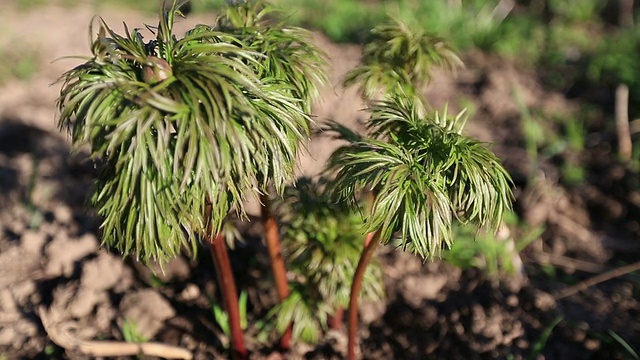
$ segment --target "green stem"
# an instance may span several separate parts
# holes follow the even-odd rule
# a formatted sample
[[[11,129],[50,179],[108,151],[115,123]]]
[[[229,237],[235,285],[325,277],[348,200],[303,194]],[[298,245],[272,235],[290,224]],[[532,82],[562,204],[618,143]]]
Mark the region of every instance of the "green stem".
[[[351,289],[348,313],[348,360],[355,360],[356,338],[358,327],[358,312],[359,308],[358,303],[360,293],[366,269],[373,257],[381,236],[381,229],[378,229],[373,235],[369,234],[364,248],[357,266],[354,276]]]

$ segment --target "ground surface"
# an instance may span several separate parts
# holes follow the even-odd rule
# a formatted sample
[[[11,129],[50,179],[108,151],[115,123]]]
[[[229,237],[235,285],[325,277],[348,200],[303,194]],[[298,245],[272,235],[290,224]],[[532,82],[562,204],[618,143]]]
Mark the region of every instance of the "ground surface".
[[[454,77],[437,74],[427,94],[436,108],[449,101],[454,109],[462,98],[476,110],[468,131],[481,139],[495,143],[494,149],[504,160],[516,183],[516,210],[525,223],[547,229],[522,254],[521,276],[501,281],[488,279],[475,269],[460,270],[442,262],[426,263],[399,252],[381,251],[388,296],[386,303],[364,305],[362,315],[361,342],[364,359],[463,359],[484,358],[607,359],[624,358],[624,347],[610,335],[614,333],[635,349],[640,349],[640,277],[635,274],[619,277],[563,298],[563,289],[599,273],[636,260],[640,251],[638,212],[640,206],[637,176],[613,160],[611,148],[602,134],[588,139],[585,155],[588,172],[585,183],[569,188],[559,187],[559,172],[552,161],[542,161],[533,182],[526,180],[531,171],[523,145],[521,114],[512,94],[517,87],[526,106],[544,115],[570,112],[581,106],[543,88],[532,74],[520,71],[513,65],[482,54],[466,54],[467,68]],[[212,318],[209,299],[217,297],[213,267],[204,248],[198,261],[179,258],[155,274],[134,261],[99,248],[98,221],[84,205],[89,195],[93,170],[81,152],[70,155],[68,138],[55,127],[55,101],[60,86],[52,83],[78,60],[52,61],[63,56],[88,53],[87,26],[95,11],[88,7],[64,8],[50,6],[27,12],[10,7],[2,8],[0,50],[34,54],[38,70],[26,79],[7,77],[0,82],[0,359],[37,358],[88,358],[76,349],[64,349],[50,340],[61,331],[81,340],[122,340],[126,324],[135,323],[142,337],[188,349],[199,359],[225,357],[224,337]],[[354,127],[360,126],[362,104],[353,90],[345,91],[338,86],[341,76],[358,62],[359,48],[354,45],[334,45],[318,34],[316,40],[332,61],[328,74],[334,85],[328,86],[316,111],[319,120],[331,118]],[[249,318],[254,320],[272,305],[275,294],[270,283],[259,275],[267,273],[266,260],[258,256],[258,265],[249,266],[247,259],[261,250],[259,225],[245,226],[249,245],[231,254],[241,287],[249,292]],[[346,345],[343,331],[328,332],[319,346],[297,345],[288,358],[341,358]],[[335,144],[315,138],[300,162],[300,174],[315,174]],[[155,22],[133,14],[104,9],[99,13],[115,28],[123,20],[132,26]],[[248,342],[256,359],[273,355],[270,345]],[[178,27],[184,29],[199,22],[213,22],[213,18],[201,16],[180,21]]]

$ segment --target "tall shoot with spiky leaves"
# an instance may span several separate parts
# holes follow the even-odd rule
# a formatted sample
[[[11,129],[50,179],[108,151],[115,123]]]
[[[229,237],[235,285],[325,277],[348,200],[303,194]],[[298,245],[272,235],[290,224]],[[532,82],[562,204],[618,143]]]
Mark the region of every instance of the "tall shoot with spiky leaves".
[[[311,112],[311,105],[319,95],[318,87],[328,81],[323,71],[325,64],[324,54],[311,42],[311,34],[304,29],[287,26],[273,20],[278,14],[267,4],[259,2],[242,2],[238,5],[227,7],[226,13],[218,21],[217,28],[238,37],[242,41],[241,46],[263,55],[258,66],[255,67],[256,73],[265,86],[271,87],[290,99],[291,105],[297,108],[302,115],[286,126],[283,132],[284,137],[279,139],[264,139],[264,141],[281,141],[289,144],[292,150],[296,150],[301,142],[309,138],[309,119],[307,115]],[[288,180],[293,173],[294,158],[287,158],[280,162],[281,169],[277,169],[288,176],[270,172],[270,167],[259,168],[259,175],[264,181],[260,186],[261,216],[265,234],[265,240],[268,250],[279,300],[284,302],[290,294],[284,261],[281,251],[281,245],[277,223],[270,204],[269,186],[273,187],[277,194],[281,194],[286,183],[282,180]],[[291,337],[291,327],[287,327],[281,338],[280,347],[286,350],[290,347]],[[288,154],[273,154],[277,160]],[[257,119],[257,121],[272,122],[271,118]],[[277,121],[271,126],[278,126]]]
[[[60,127],[70,132],[74,147],[89,144],[92,157],[100,168],[92,201],[102,219],[101,230],[104,244],[143,261],[162,261],[176,256],[186,248],[194,256],[201,238],[212,246],[226,308],[229,313],[234,357],[248,357],[241,331],[235,286],[224,239],[221,230],[228,213],[234,209],[241,216],[245,214],[244,201],[249,197],[260,198],[261,190],[273,185],[279,191],[291,178],[299,142],[307,140],[310,118],[299,90],[286,79],[268,72],[270,58],[256,46],[248,47],[244,38],[219,26],[198,25],[179,39],[173,32],[173,24],[179,4],[175,0],[172,6],[162,13],[157,27],[147,27],[156,38],[145,42],[141,30],[125,28],[125,34],[121,36],[101,21],[96,36],[92,27],[92,55],[61,77],[62,87],[58,101]],[[305,64],[302,54],[297,64]]]
[[[362,188],[375,194],[371,211],[365,218],[366,231],[374,234],[363,250],[352,284],[348,320],[348,359],[355,359],[358,312],[358,295],[361,289],[363,275],[379,243],[389,244],[427,259],[437,256],[453,242],[451,228],[454,220],[467,222],[492,231],[496,230],[511,199],[510,178],[498,159],[485,145],[462,134],[466,118],[463,112],[454,117],[429,111],[419,92],[429,79],[433,66],[451,69],[461,66],[459,59],[442,40],[428,34],[412,32],[398,22],[373,29],[372,43],[365,45],[363,65],[347,74],[346,84],[358,84],[365,98],[378,98],[366,110],[370,115],[367,135],[361,135],[333,122],[328,128],[347,143],[332,154],[327,168],[335,177],[335,188],[343,199],[355,202],[357,192]]]
[[[380,25],[371,30],[370,37],[362,50],[362,64],[347,73],[344,79],[344,86],[357,86],[362,97],[367,100],[388,98],[400,91],[406,91],[408,86],[420,92],[431,80],[433,71],[437,68],[447,71],[453,72],[463,67],[463,63],[448,44],[441,38],[420,29],[413,29],[398,20],[393,20],[388,23]]]

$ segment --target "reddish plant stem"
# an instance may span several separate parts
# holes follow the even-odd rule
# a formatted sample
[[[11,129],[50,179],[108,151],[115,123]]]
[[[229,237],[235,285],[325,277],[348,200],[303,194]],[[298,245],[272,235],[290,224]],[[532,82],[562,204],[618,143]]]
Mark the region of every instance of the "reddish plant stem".
[[[343,307],[341,307],[336,309],[334,315],[329,316],[327,321],[328,323],[329,328],[332,329],[336,330],[341,328],[343,323],[345,310]]]
[[[225,240],[223,236],[219,234],[212,239],[207,239],[211,245],[211,247],[219,283],[224,301],[224,304],[228,314],[232,345],[233,357],[238,360],[248,359],[248,354],[244,342],[243,333],[241,325],[237,291]]]
[[[211,245],[211,251],[224,305],[228,315],[231,340],[231,345],[232,357],[237,360],[245,360],[249,358],[245,345],[241,324],[236,285],[227,248],[226,242],[223,235],[217,234],[212,239],[208,230],[204,236],[205,240]],[[208,205],[206,215],[210,217],[210,205]]]
[[[265,240],[269,255],[273,274],[279,301],[282,302],[288,297],[290,292],[287,278],[285,265],[281,250],[281,245],[278,227],[275,217],[271,211],[270,206],[270,201],[267,195],[262,195],[261,200],[262,204],[261,215],[265,233]],[[292,325],[290,325],[280,339],[280,348],[283,350],[289,350],[291,346],[292,330]]]
[[[372,232],[368,233],[365,240],[364,245],[366,247],[370,244],[371,240],[372,240],[375,233],[376,232]]]
[[[361,290],[365,272],[367,267],[373,258],[376,249],[380,239],[381,233],[381,229],[379,229],[374,233],[367,234],[367,240],[356,269],[352,283],[350,297],[348,313],[348,360],[356,360],[356,338],[358,327],[358,312],[359,308],[358,304],[359,296]]]
[[[329,316],[328,320],[328,324],[330,329],[340,329],[344,318],[345,308],[336,308],[334,316]],[[370,243],[375,233],[373,232],[367,234],[364,243],[364,247],[367,247]]]

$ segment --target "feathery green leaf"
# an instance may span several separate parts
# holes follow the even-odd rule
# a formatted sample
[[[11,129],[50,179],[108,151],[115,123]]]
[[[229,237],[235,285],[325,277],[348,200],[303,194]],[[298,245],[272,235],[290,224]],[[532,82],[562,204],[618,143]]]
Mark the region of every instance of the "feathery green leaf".
[[[172,7],[162,13],[157,27],[151,28],[157,37],[146,43],[138,30],[129,31],[125,24],[125,35],[119,35],[102,20],[91,47],[93,57],[61,76],[62,87],[58,101],[60,128],[69,130],[75,148],[87,142],[91,145],[91,157],[103,163],[92,200],[102,218],[103,243],[144,260],[172,258],[185,248],[195,251],[197,237],[207,232],[218,233],[228,213],[233,209],[244,216],[244,200],[273,184],[279,192],[293,179],[295,159],[301,143],[309,140],[310,102],[318,93],[317,88],[324,80],[322,55],[309,41],[309,34],[301,30],[269,25],[263,10],[242,5],[245,24],[236,28],[222,27],[224,17],[214,26],[198,25],[179,39],[173,34],[173,23],[178,8],[175,1]],[[212,219],[203,219],[208,202],[213,204]],[[229,5],[227,14],[235,12],[235,5]]]
[[[497,230],[506,209],[511,206],[510,178],[497,157],[483,144],[461,134],[466,119],[462,113],[452,118],[436,114],[430,118],[421,102],[417,102],[415,98],[398,95],[388,100],[374,102],[368,110],[372,114],[368,123],[369,136],[357,136],[347,130],[334,126],[330,128],[341,138],[349,143],[332,153],[327,169],[336,176],[334,187],[342,198],[354,202],[358,190],[363,188],[373,192],[375,196],[371,214],[365,218],[368,233],[382,228],[382,238],[385,243],[392,242],[403,249],[427,258],[439,255],[442,248],[449,248],[453,241],[451,233],[453,219],[470,222],[490,230]]]

